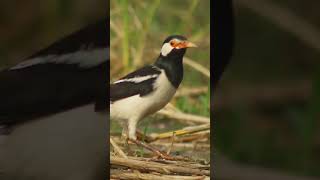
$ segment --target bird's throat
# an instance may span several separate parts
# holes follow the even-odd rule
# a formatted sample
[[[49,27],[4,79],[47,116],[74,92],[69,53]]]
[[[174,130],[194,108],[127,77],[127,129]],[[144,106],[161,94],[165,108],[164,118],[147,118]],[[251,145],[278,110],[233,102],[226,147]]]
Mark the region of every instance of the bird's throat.
[[[164,70],[168,79],[172,84],[175,88],[178,88],[183,78],[183,56],[169,56],[167,57],[161,56],[160,55],[154,65],[161,69],[165,69]]]

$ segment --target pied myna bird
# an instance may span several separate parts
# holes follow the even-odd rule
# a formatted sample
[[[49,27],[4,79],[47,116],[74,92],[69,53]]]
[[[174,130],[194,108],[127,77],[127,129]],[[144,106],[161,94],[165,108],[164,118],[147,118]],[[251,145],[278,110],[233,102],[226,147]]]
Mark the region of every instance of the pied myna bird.
[[[91,180],[106,179],[108,155],[106,144],[108,129],[108,120],[106,99],[108,95],[109,45],[109,31],[107,27],[108,21],[103,20],[86,27],[66,37],[15,65],[4,69],[0,71],[0,180]]]
[[[180,35],[172,35],[164,40],[159,57],[156,60],[154,64],[146,66],[127,75],[114,82],[110,86],[110,117],[119,121],[123,128],[122,135],[127,137],[130,140],[141,145],[141,141],[137,141],[136,132],[137,123],[142,119],[151,114],[152,114],[161,109],[172,99],[183,78],[183,57],[186,52],[186,49],[192,47],[196,47],[196,45],[190,42],[184,37]]]

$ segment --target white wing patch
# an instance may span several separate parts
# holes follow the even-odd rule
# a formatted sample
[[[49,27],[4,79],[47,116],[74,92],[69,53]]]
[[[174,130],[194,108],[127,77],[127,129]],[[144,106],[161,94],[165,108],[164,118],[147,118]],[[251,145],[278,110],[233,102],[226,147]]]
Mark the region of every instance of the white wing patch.
[[[86,50],[82,50],[71,53],[58,55],[51,54],[49,55],[32,58],[20,63],[15,66],[10,68],[10,70],[15,70],[33,66],[35,65],[51,63],[56,64],[77,64],[82,68],[89,68],[95,66],[104,62],[109,58],[109,48],[98,48],[100,49]],[[108,57],[107,59],[105,58]]]
[[[176,91],[176,89],[170,82],[165,74],[164,70],[161,71],[163,72],[159,74],[157,79],[154,84],[155,91],[149,95],[141,97],[139,94],[122,99],[119,100],[110,105],[110,115],[111,119],[120,120],[128,120],[133,118],[137,118],[143,119],[144,117],[157,111],[164,107],[172,98]]]
[[[153,74],[155,75],[142,76],[138,76],[128,79],[122,79],[115,82],[113,83],[115,84],[123,82],[130,82],[139,83],[145,81],[149,79],[154,78],[158,76],[158,74]]]

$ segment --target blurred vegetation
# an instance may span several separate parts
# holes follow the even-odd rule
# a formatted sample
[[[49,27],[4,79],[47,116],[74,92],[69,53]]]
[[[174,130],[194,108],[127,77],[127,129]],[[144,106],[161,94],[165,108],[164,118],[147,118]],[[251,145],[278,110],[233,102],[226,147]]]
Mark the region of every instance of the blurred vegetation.
[[[110,35],[111,45],[111,82],[134,70],[145,65],[153,63],[159,55],[162,44],[166,37],[173,34],[180,34],[185,36],[192,42],[198,45],[198,48],[188,49],[186,55],[187,57],[209,69],[210,65],[210,0],[177,0],[173,1],[167,0],[155,0],[151,1],[131,0],[111,0],[110,7],[110,21],[111,31]],[[210,94],[208,90],[207,92],[193,96],[183,96],[175,98],[171,103],[183,112],[209,117],[210,99]],[[140,129],[149,132],[164,132],[177,129],[186,126],[186,124],[161,118],[149,117],[141,123]],[[184,65],[185,70],[184,79],[179,89],[185,89],[201,87],[209,87],[209,79],[191,67]],[[122,129],[113,122],[111,132],[118,132]]]
[[[89,1],[85,0],[30,0],[26,1],[0,1],[0,69],[4,66],[11,65],[17,62],[43,48],[58,40],[62,37],[71,33],[90,23],[92,23],[101,18],[105,18],[108,13],[109,3],[105,0],[93,0]]]
[[[214,116],[217,121],[216,126],[216,139],[215,146],[219,152],[225,154],[232,159],[241,162],[258,165],[285,171],[300,175],[320,176],[320,122],[320,83],[320,76],[319,49],[312,47],[305,43],[293,33],[296,29],[283,29],[272,19],[260,15],[239,2],[235,6],[235,47],[232,61],[223,78],[215,95]],[[303,19],[315,29],[317,34],[313,33],[313,38],[320,38],[320,25],[318,9],[320,1],[311,1],[285,0],[283,1],[268,1],[281,8],[283,14],[285,9]],[[299,26],[298,21],[290,22],[283,21],[279,23],[288,23],[295,24],[297,29],[310,28],[306,26]],[[264,14],[270,13],[274,15],[275,11],[265,12]],[[245,1],[251,5],[255,2]],[[285,16],[278,15],[280,19]],[[265,8],[260,3],[260,7]]]
[[[215,124],[215,148],[235,160],[252,164],[261,165],[303,175],[309,175],[320,176],[320,140],[319,136],[320,76],[319,51],[307,46],[296,38],[288,31],[283,30],[267,19],[237,4],[235,11],[236,19],[236,37],[233,61],[228,68],[215,95],[216,99],[214,119],[220,122]],[[112,0],[110,5],[111,9],[111,78],[115,79],[138,67],[154,62],[163,40],[170,34],[183,34],[200,47],[188,50],[186,56],[208,68],[210,67],[210,30],[209,1],[199,0],[179,0],[171,1]],[[80,0],[29,0],[28,2],[22,1],[0,1],[0,68],[17,62],[64,36],[95,20],[105,16],[109,5],[105,0],[94,0],[88,1]],[[318,9],[320,2],[314,1],[285,0],[281,1],[271,0],[278,5],[287,8],[320,30],[320,25]],[[209,116],[209,92],[195,97],[181,97],[174,99],[172,103],[183,112]],[[185,124],[151,117],[141,125],[141,129],[150,132],[168,131],[185,126]],[[205,86],[209,85],[208,79],[189,66],[185,66],[185,75],[182,88]],[[151,126],[156,121],[157,126]]]

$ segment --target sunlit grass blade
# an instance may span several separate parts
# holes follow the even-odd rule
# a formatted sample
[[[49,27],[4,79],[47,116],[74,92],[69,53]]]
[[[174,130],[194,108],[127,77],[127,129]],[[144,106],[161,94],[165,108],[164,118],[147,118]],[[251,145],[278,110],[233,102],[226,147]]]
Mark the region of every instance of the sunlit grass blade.
[[[123,30],[122,47],[122,59],[125,71],[129,70],[130,66],[129,48],[129,29],[128,25],[129,21],[128,6],[128,0],[122,0],[121,2],[122,12]]]
[[[135,55],[134,62],[133,62],[135,66],[141,64],[143,52],[145,47],[146,39],[149,29],[151,25],[157,9],[159,7],[161,0],[154,0],[153,2],[148,9],[146,13],[145,19],[143,23],[143,31],[140,32],[138,44],[137,52]]]

